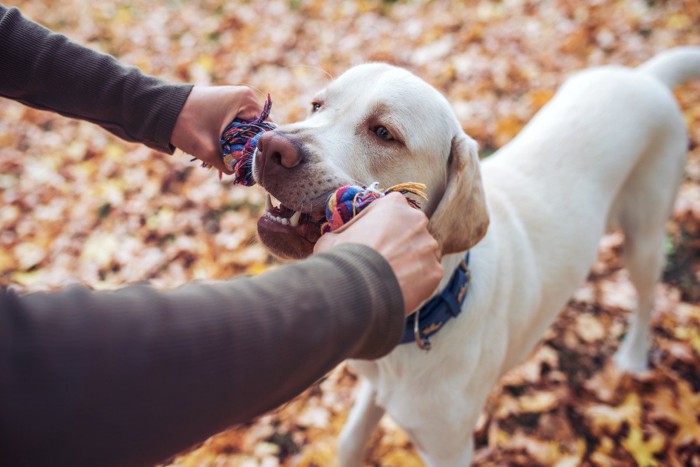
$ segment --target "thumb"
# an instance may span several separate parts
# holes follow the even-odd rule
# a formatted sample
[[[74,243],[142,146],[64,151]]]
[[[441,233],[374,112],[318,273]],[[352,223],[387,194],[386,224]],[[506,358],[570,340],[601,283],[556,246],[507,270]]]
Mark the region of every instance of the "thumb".
[[[337,241],[338,234],[334,233],[326,233],[321,236],[314,246],[314,253],[318,253],[327,251],[331,249],[336,245]]]

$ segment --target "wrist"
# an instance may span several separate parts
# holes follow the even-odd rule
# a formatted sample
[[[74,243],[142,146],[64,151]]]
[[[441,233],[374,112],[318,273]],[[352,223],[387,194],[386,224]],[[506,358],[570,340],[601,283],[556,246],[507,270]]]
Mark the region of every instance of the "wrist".
[[[196,157],[209,148],[206,140],[212,137],[205,132],[206,128],[202,128],[201,102],[200,87],[193,87],[182,108],[176,120],[171,137],[171,144],[186,153],[196,156]]]

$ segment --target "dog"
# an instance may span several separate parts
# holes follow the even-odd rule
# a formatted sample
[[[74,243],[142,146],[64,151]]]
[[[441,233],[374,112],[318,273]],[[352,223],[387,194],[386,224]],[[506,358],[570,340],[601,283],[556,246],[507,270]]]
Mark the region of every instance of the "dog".
[[[467,466],[473,456],[473,431],[488,395],[501,376],[528,355],[578,287],[583,284],[596,258],[600,239],[609,228],[620,228],[624,234],[624,261],[638,295],[638,307],[614,360],[623,371],[642,372],[647,368],[654,289],[663,269],[665,228],[683,174],[688,141],[684,120],[670,89],[686,80],[700,77],[700,47],[681,47],[660,54],[635,69],[617,66],[597,67],[574,74],[511,142],[480,163],[476,142],[464,133],[448,102],[439,92],[407,70],[380,63],[363,64],[349,69],[314,97],[307,120],[282,126],[262,137],[252,165],[256,181],[283,204],[269,207],[257,225],[260,238],[273,253],[285,258],[302,258],[310,254],[319,235],[325,201],[331,191],[345,184],[389,186],[404,182],[419,182],[427,185],[428,201],[422,204],[431,232],[441,245],[445,275],[437,291],[445,289],[453,270],[464,266],[465,251],[469,251],[469,288],[459,314],[431,338],[429,352],[416,345],[400,345],[388,355],[376,361],[350,361],[351,366],[364,377],[356,401],[340,437],[338,453],[341,466],[362,465],[366,443],[385,411],[406,431],[428,466]]]

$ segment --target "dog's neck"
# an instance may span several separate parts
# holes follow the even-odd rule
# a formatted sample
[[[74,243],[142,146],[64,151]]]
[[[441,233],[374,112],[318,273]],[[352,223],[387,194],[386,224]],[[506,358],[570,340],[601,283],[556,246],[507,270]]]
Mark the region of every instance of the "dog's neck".
[[[438,293],[425,303],[414,313],[407,317],[404,333],[401,343],[405,344],[415,342],[421,349],[430,350],[430,342],[429,337],[435,334],[446,325],[449,320],[458,316],[462,310],[462,305],[466,297],[470,283],[470,273],[469,264],[470,252],[467,251],[458,262],[447,282],[442,281]]]

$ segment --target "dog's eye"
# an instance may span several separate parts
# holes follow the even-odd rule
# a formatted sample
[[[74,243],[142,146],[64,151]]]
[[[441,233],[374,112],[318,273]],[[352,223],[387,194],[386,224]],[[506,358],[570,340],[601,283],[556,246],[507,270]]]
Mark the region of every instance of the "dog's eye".
[[[383,140],[388,141],[392,140],[394,139],[388,129],[383,126],[377,126],[373,130],[376,135]]]
[[[314,112],[320,110],[322,104],[319,102],[312,102],[311,105],[311,111]]]

